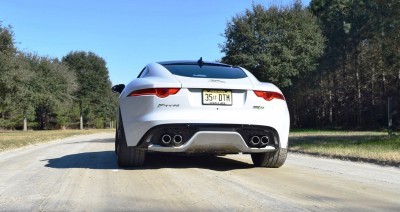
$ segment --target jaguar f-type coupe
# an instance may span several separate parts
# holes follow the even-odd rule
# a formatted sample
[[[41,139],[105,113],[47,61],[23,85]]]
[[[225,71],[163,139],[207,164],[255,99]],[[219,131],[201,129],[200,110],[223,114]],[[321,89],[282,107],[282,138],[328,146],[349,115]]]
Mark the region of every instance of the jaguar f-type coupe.
[[[289,125],[289,115],[285,98],[280,90],[273,84],[260,82],[250,72],[243,68],[220,63],[206,62],[201,59],[197,61],[177,61],[150,63],[141,71],[138,77],[126,85],[122,84],[113,86],[112,91],[120,93],[115,144],[118,165],[122,167],[143,166],[147,152],[160,152],[194,154],[207,154],[220,155],[241,153],[250,155],[255,166],[276,168],[282,166],[286,160],[288,144]]]

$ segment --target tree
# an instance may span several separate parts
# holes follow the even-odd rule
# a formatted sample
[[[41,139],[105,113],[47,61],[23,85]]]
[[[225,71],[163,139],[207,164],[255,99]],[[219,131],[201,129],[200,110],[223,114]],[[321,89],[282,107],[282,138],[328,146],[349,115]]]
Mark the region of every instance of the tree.
[[[24,128],[22,129],[27,130],[27,122],[33,123],[29,126],[38,129],[44,129],[65,128],[74,124],[80,113],[85,115],[87,126],[99,128],[105,127],[105,124],[111,121],[116,104],[116,97],[111,92],[111,83],[109,79],[105,61],[103,59],[91,52],[87,53],[83,52],[72,52],[63,58],[63,62],[53,58],[43,57],[33,54],[21,52],[14,47],[12,27],[2,27],[0,23],[0,127],[4,128],[13,129]]]
[[[73,72],[69,71],[67,66],[63,65],[57,60],[17,51],[13,42],[13,35],[11,27],[5,28],[0,27],[0,73],[2,77],[0,79],[0,118],[2,127],[14,129],[19,128],[27,129],[27,120],[33,121],[35,118],[38,123],[37,129],[47,129],[67,125],[66,121],[62,122],[62,113],[72,101],[72,93],[76,91],[77,87],[76,78]]]
[[[13,33],[11,27],[2,27],[1,22],[0,23],[0,76],[1,74],[0,83],[0,102],[1,102],[3,107],[4,107],[5,99],[8,93],[10,93],[12,89],[12,83],[11,79],[15,76],[14,75],[12,68],[13,67],[12,58],[15,56],[16,50],[14,46],[13,37]]]
[[[221,61],[226,63],[241,66],[251,71],[259,80],[272,82],[283,88],[291,86],[294,80],[300,76],[315,71],[317,66],[319,57],[323,54],[324,44],[324,38],[315,18],[308,10],[302,7],[300,2],[296,1],[292,6],[280,8],[273,6],[267,9],[263,6],[259,4],[253,5],[251,10],[247,9],[244,14],[236,15],[227,25],[224,35],[226,40],[221,47],[225,55]]]
[[[110,118],[110,117],[114,116],[114,112],[116,104],[116,98],[111,91],[111,83],[109,79],[109,75],[105,60],[102,58],[91,52],[71,52],[62,59],[63,63],[69,66],[70,70],[76,73],[80,89],[75,93],[75,102],[74,107],[79,110],[85,119],[85,124],[89,127],[93,127],[100,128],[104,127]]]
[[[52,59],[45,57],[41,57],[27,53],[25,56],[29,63],[29,68],[34,74],[30,81],[28,86],[31,94],[27,99],[34,103],[35,116],[39,129],[65,128],[68,123],[68,119],[65,117],[68,110],[72,104],[74,99],[73,94],[78,88],[77,80],[74,72],[71,72],[68,67],[60,62],[56,59]]]
[[[315,90],[316,97],[321,99],[325,106],[329,104],[329,109],[320,107],[315,110],[324,111],[329,111],[329,124],[338,127],[352,127],[375,128],[385,123],[386,107],[387,96],[400,96],[399,89],[396,89],[396,79],[399,79],[399,63],[398,56],[400,20],[400,2],[396,0],[383,1],[379,0],[366,1],[344,0],[327,1],[323,0],[311,0],[310,7],[311,12],[317,16],[327,40],[327,47],[323,58],[318,69],[320,74],[314,80],[321,79],[321,83],[326,89]],[[321,119],[328,118],[323,115]],[[395,105],[400,101],[394,101]],[[317,117],[316,113],[311,115]]]
[[[26,107],[22,107],[21,103],[24,102],[23,96],[27,91],[24,85],[29,81],[31,74],[26,70],[23,61],[19,59],[21,58],[14,45],[13,36],[13,32],[11,26],[6,27],[2,27],[0,22],[0,97],[0,126],[6,128],[12,128],[21,126],[25,113],[29,109]]]

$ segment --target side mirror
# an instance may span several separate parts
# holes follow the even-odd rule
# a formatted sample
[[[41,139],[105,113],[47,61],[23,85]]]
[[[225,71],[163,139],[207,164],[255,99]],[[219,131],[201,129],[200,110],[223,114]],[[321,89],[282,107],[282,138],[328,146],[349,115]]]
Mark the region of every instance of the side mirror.
[[[112,91],[116,93],[120,93],[124,90],[125,86],[124,84],[118,84],[116,86],[115,84],[112,88]]]

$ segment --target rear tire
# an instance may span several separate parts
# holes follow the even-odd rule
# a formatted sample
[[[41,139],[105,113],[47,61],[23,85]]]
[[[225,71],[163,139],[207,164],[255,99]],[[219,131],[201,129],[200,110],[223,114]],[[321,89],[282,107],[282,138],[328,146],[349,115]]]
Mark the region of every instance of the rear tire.
[[[281,167],[284,164],[287,157],[287,149],[278,149],[280,150],[274,152],[260,153],[255,153],[251,154],[251,157],[253,162],[256,167],[260,167],[277,168]]]
[[[115,139],[115,143],[114,141],[115,145],[115,154],[117,154],[118,140],[118,128],[116,128]]]
[[[117,162],[120,167],[139,167],[143,165],[144,164],[145,154],[145,150],[134,147],[128,147],[127,144],[125,135],[122,122],[121,117],[119,123],[117,127],[116,140],[116,144]]]

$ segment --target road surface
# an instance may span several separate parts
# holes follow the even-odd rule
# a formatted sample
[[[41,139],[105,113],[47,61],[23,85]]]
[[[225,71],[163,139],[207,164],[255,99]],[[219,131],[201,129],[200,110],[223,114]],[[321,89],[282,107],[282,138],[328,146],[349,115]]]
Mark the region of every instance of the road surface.
[[[279,169],[253,168],[249,155],[234,155],[223,157],[194,157],[155,155],[148,155],[145,167],[138,169],[120,169],[116,164],[113,149],[113,134],[103,134],[78,136],[0,153],[0,211],[62,211],[81,210],[90,211],[202,211],[210,210],[227,211],[324,211],[400,211],[400,168],[386,167],[290,154],[285,165]]]

